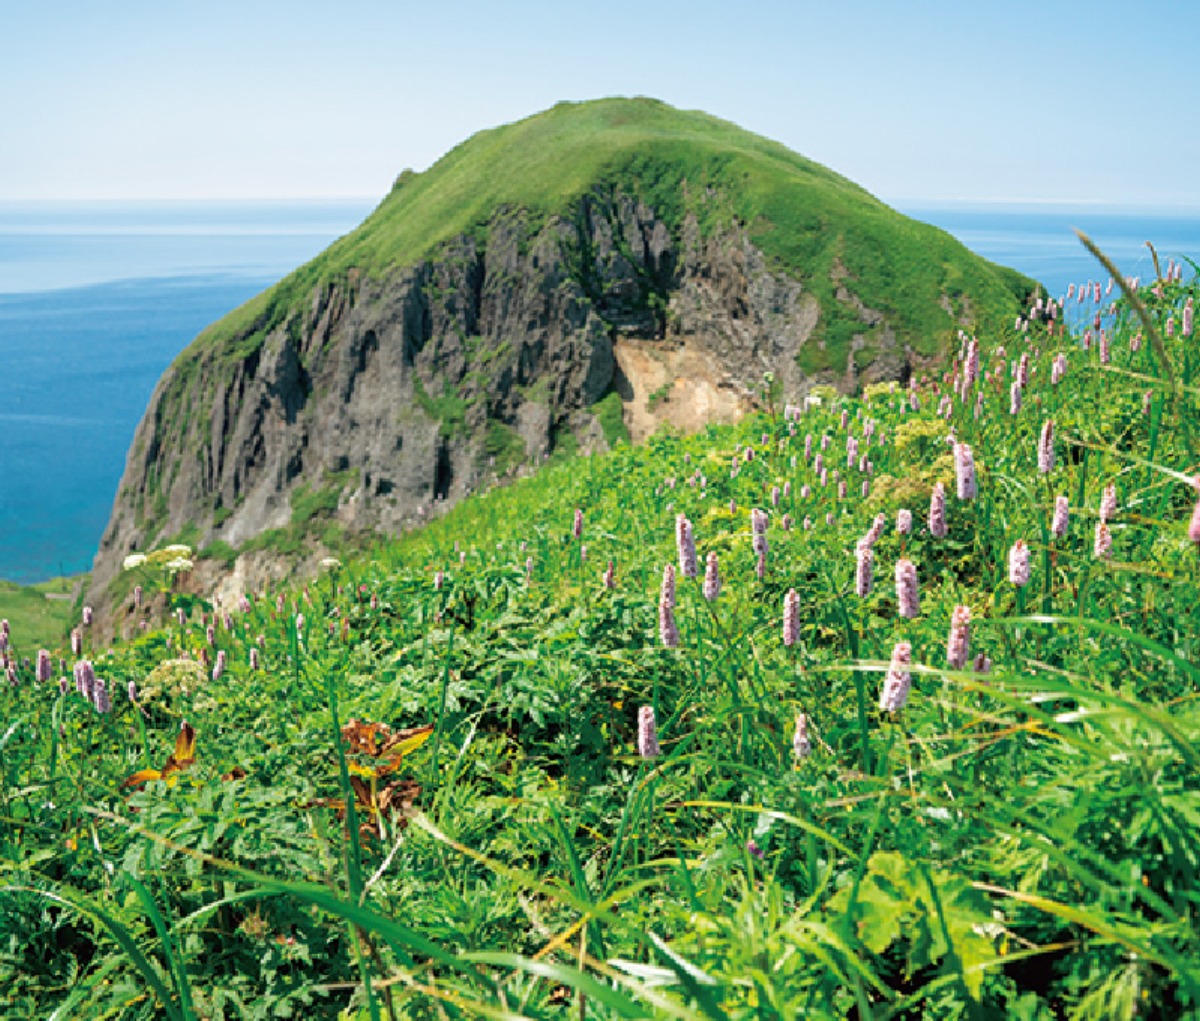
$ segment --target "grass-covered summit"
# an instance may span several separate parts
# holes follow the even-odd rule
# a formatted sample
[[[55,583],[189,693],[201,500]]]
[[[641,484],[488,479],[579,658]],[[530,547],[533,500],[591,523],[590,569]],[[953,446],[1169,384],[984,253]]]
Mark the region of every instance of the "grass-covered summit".
[[[691,213],[706,234],[739,222],[775,269],[804,283],[822,303],[815,339],[826,347],[802,354],[808,368],[841,370],[853,334],[870,334],[879,323],[863,323],[853,299],[878,312],[917,352],[933,356],[960,325],[974,325],[989,314],[1009,313],[1034,285],[1027,277],[979,258],[944,232],[901,215],[847,179],[775,142],[701,111],[683,111],[651,98],[638,97],[562,103],[521,121],[479,132],[423,172],[403,171],[380,206],[360,226],[277,286],[222,320],[206,336],[215,343],[252,325],[262,331],[285,316],[291,303],[317,285],[353,271],[377,275],[430,258],[457,236],[483,234],[499,208],[525,209],[535,221],[557,216],[574,217],[580,200],[602,188],[613,188],[642,201],[676,230]],[[849,294],[835,300],[839,284]]]

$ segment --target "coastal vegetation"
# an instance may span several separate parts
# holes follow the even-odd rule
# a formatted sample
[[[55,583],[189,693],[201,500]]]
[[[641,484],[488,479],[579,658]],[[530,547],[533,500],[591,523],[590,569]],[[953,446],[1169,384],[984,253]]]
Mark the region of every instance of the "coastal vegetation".
[[[264,587],[222,606],[185,594],[183,549],[127,558],[124,582],[166,602],[160,624],[109,648],[94,647],[84,614],[66,647],[40,652],[32,632],[5,634],[11,681],[0,689],[0,1000],[16,1017],[173,1018],[949,1018],[1095,1019],[1200,1016],[1200,802],[1198,370],[1192,315],[1198,284],[1172,265],[1155,281],[1099,283],[962,336],[945,371],[847,396],[827,388],[803,402],[763,379],[761,412],[689,435],[668,431],[599,456],[559,456],[534,477],[472,497],[427,526],[325,567],[306,587]],[[309,488],[292,508],[306,522],[329,512],[327,491]]]

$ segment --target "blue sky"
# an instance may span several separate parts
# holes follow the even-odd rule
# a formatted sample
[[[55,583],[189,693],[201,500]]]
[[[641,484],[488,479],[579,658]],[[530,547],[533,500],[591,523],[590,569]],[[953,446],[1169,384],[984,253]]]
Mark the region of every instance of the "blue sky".
[[[640,94],[716,114],[789,145],[893,202],[1000,200],[1200,209],[1200,78],[1192,69],[1200,27],[1200,3],[1033,0],[721,2],[471,2],[210,0],[202,3],[135,0],[0,0],[0,199],[376,197],[405,166],[421,169],[476,130],[523,117],[561,100]]]

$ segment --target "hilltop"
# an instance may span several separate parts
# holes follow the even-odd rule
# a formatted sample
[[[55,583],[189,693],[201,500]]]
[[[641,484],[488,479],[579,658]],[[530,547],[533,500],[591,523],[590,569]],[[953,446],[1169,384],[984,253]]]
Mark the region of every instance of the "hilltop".
[[[974,256],[945,233],[901,216],[849,181],[779,145],[721,120],[644,98],[560,104],[528,119],[474,135],[422,174],[405,172],[367,221],[283,281],[203,332],[164,374],[135,437],[92,577],[92,601],[108,608],[121,593],[108,591],[126,554],[179,539],[208,549],[243,582],[276,571],[280,551],[335,548],[346,532],[409,527],[493,480],[576,450],[605,449],[632,433],[638,439],[666,421],[689,427],[739,416],[758,402],[765,372],[789,393],[821,380],[850,393],[877,379],[901,379],[940,361],[959,330],[1013,315],[1034,283]]]

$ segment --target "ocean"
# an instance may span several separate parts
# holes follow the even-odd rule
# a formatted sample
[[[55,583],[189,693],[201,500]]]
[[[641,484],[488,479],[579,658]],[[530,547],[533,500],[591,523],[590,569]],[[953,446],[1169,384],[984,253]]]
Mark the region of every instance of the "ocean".
[[[107,521],[132,436],[160,374],[201,329],[296,268],[362,221],[375,203],[359,200],[338,202],[54,203],[0,204],[0,578],[26,583],[88,570]],[[1080,207],[1074,209],[900,204],[900,211],[948,230],[975,252],[1041,280],[1053,296],[1064,295],[1069,283],[1103,278],[1103,272],[1070,230],[1082,228],[1113,257],[1126,275],[1152,276],[1147,239],[1155,242],[1161,257],[1200,257],[1200,212],[1177,216]]]

